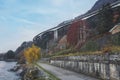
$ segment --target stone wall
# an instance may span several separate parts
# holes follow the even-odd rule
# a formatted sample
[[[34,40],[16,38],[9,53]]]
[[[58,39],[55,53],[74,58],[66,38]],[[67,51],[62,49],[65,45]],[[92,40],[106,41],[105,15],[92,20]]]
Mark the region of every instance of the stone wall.
[[[98,78],[106,80],[120,80],[120,53],[111,54],[107,53],[106,54],[98,55],[89,55],[75,56],[59,57],[51,59],[50,61],[50,65],[51,64],[55,66],[63,68],[74,71],[80,73],[81,73],[92,76]]]

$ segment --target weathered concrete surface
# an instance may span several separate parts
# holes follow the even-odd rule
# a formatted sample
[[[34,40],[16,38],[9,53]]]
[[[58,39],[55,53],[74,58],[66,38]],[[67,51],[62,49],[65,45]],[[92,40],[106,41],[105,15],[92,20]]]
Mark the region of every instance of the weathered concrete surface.
[[[99,55],[86,55],[76,56],[72,56],[60,57],[54,58],[50,60],[50,64],[55,65],[55,66],[67,69],[73,71],[80,73],[82,73],[92,76],[102,79],[107,80],[120,80],[120,53],[113,53],[115,54],[105,53],[107,54]]]
[[[40,65],[41,66],[45,69],[49,71],[56,76],[62,80],[99,80],[88,76],[82,75],[84,74],[80,74],[70,71],[66,70],[62,68],[57,67],[50,65],[42,63],[39,63]]]

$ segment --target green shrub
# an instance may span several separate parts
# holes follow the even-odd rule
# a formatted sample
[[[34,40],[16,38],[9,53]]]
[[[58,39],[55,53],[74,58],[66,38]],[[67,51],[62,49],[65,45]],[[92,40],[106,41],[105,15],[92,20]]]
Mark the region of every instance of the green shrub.
[[[86,42],[86,43],[83,47],[82,45],[81,51],[97,51],[99,48],[98,44],[97,43],[97,42],[91,40],[91,41]]]
[[[117,34],[112,36],[111,39],[111,44],[118,46],[120,46],[120,33]]]

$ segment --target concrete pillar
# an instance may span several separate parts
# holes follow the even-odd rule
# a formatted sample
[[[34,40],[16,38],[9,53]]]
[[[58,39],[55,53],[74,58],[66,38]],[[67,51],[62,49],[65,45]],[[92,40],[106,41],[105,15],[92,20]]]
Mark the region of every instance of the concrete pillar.
[[[57,40],[58,38],[58,31],[56,29],[54,32],[54,40]]]
[[[117,70],[116,68],[117,75],[116,79],[119,80],[120,80],[120,65],[116,64],[116,66]]]
[[[110,69],[109,64],[105,64],[106,76],[106,80],[110,80]]]
[[[109,53],[106,53],[106,57],[105,55],[106,61],[105,65],[106,75],[106,80],[110,80],[110,57]]]

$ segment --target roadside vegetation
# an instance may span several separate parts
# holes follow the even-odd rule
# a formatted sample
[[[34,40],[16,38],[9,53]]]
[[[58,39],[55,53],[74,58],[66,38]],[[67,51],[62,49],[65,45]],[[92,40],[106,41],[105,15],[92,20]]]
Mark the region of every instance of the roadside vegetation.
[[[34,45],[32,45],[32,46],[24,50],[24,57],[26,61],[26,64],[27,70],[24,76],[24,79],[27,80],[25,79],[32,80],[61,80],[59,79],[55,76],[43,68],[38,64],[38,60],[39,61],[41,56],[41,52],[40,48]]]
[[[39,65],[38,64],[34,64],[37,66],[41,69],[48,75],[48,79],[46,80],[61,80],[59,78],[54,75],[50,72],[45,69]],[[43,78],[42,80],[44,80]],[[41,80],[41,79],[40,78],[40,80]]]
[[[74,56],[87,55],[99,55],[106,54],[106,52],[110,52],[108,53],[113,54],[119,52],[120,52],[120,46],[109,45],[107,46],[106,46],[99,51],[89,51],[81,52],[77,52],[77,51],[73,53],[71,52],[67,54],[64,54],[64,52],[60,54],[57,54],[57,53],[53,56],[51,56],[51,58],[60,57],[70,56]]]
[[[40,58],[40,48],[36,47],[38,46],[32,45],[32,47],[30,47],[24,50],[24,56],[26,61],[28,65],[30,65],[35,66],[33,64],[37,62]]]

